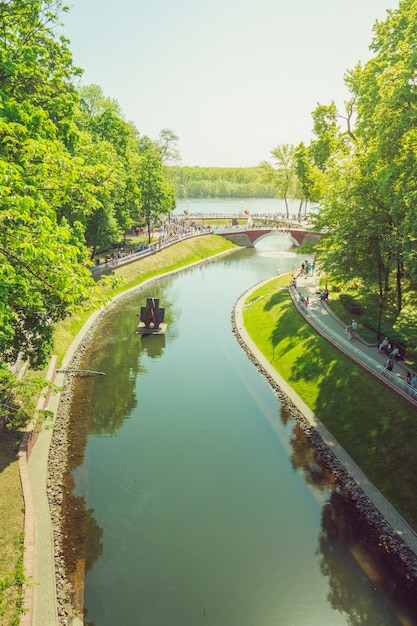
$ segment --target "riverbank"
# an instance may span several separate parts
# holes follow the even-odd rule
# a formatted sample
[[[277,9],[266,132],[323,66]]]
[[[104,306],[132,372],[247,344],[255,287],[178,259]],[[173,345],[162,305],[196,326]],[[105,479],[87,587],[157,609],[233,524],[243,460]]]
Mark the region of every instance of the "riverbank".
[[[410,585],[410,593],[417,583],[417,546],[414,533],[367,478],[325,426],[320,421],[310,407],[305,403],[288,382],[259,348],[262,341],[258,330],[262,326],[254,323],[249,333],[244,321],[244,307],[249,307],[262,300],[262,311],[276,294],[277,284],[275,278],[273,286],[270,279],[252,288],[241,297],[236,304],[232,320],[235,335],[248,356],[267,379],[283,405],[296,420],[317,451],[320,461],[330,470],[340,489],[347,493],[357,509],[377,532],[379,546],[395,565],[394,570],[404,570],[406,585]],[[271,337],[271,327],[267,321],[263,329]],[[282,324],[283,320],[277,319],[274,326]],[[285,288],[282,294],[284,298],[289,298]],[[297,312],[293,309],[292,314],[297,316]]]

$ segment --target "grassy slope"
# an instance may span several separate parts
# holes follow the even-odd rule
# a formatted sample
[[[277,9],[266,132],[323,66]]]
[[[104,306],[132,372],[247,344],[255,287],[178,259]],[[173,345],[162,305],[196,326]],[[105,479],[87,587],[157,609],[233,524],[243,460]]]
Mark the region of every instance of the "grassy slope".
[[[18,563],[22,553],[22,544],[24,521],[24,505],[17,458],[17,454],[20,438],[16,433],[6,431],[1,435],[0,444],[0,580],[11,574],[8,584],[13,585],[4,590],[5,599],[2,604],[0,593],[0,625],[9,626],[15,623],[16,616],[15,612],[16,606],[19,601],[19,586],[11,584],[19,568]],[[0,581],[0,591],[2,586]]]
[[[7,610],[7,615],[2,617],[3,606],[1,604],[1,580],[17,570],[18,561],[22,553],[21,542],[24,526],[23,500],[17,458],[18,447],[21,434],[5,431],[0,436],[0,626],[9,626],[14,622],[11,614],[18,599],[18,586],[14,586],[10,591],[11,608]],[[113,274],[122,280],[115,290],[108,286],[103,287],[100,291],[111,297],[148,279],[168,271],[178,269],[234,248],[235,246],[222,237],[206,236],[189,239],[165,249],[157,254],[142,259],[137,262],[115,269]],[[58,354],[61,360],[72,340],[93,310],[89,310],[79,311],[56,327],[55,341]]]
[[[264,355],[310,407],[377,487],[390,501],[410,524],[417,529],[417,498],[415,478],[417,470],[415,449],[417,438],[417,414],[413,409],[341,355],[314,332],[295,309],[287,292],[278,288],[288,283],[289,277],[276,279],[262,287],[249,297],[251,304],[244,309],[244,322],[249,333]]]

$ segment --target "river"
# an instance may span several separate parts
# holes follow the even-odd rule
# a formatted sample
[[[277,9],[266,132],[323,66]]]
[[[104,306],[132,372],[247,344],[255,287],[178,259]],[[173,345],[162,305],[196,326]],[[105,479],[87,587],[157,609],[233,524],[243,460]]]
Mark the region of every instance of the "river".
[[[384,591],[384,573],[376,572],[375,556],[364,552],[365,527],[341,492],[335,491],[330,474],[319,465],[307,439],[237,342],[231,328],[231,312],[238,297],[253,284],[280,273],[294,270],[301,263],[284,236],[274,236],[261,242],[255,250],[241,250],[158,281],[117,304],[104,317],[84,357],[81,367],[106,372],[105,377],[77,381],[72,405],[71,456],[72,464],[68,479],[72,494],[67,501],[68,559],[79,583],[86,566],[84,595],[85,623],[97,626],[313,626],[339,626],[343,625],[398,626],[401,608]],[[165,337],[141,337],[135,334],[139,309],[149,297],[159,297],[168,327]]]
[[[185,211],[192,215],[214,215],[218,214],[229,215],[245,215],[245,210],[250,214],[286,214],[286,207],[283,199],[273,198],[244,198],[240,199],[232,198],[191,198],[189,199],[178,199],[176,207],[174,211],[174,215],[183,215]],[[300,200],[291,198],[287,200],[290,216],[297,215],[299,210]],[[315,206],[310,204],[307,208],[307,213],[315,213]]]

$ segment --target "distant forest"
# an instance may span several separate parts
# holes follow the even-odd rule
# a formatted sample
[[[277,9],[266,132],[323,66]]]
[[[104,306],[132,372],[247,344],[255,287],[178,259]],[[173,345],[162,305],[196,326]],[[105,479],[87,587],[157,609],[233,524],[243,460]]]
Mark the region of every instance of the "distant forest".
[[[185,166],[165,166],[165,175],[169,183],[173,185],[177,198],[272,198],[277,197],[278,191],[277,186],[265,181],[265,173],[261,167],[241,168],[193,167]]]

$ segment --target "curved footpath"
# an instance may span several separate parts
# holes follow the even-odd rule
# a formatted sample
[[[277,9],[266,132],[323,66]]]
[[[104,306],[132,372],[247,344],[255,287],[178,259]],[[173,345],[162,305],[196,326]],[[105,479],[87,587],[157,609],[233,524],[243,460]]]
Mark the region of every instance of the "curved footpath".
[[[53,428],[41,430],[31,454],[23,449],[20,454],[20,463],[25,502],[25,570],[32,583],[26,590],[25,597],[26,612],[21,619],[20,626],[57,626],[61,624],[82,625],[82,618],[68,619],[58,617],[59,607],[67,599],[56,597],[65,593],[57,589],[53,532],[50,507],[47,494],[48,458],[52,438]],[[290,403],[319,439],[314,443],[327,449],[354,484],[368,498],[380,518],[390,526],[384,530],[393,538],[395,545],[391,545],[412,570],[417,556],[417,536],[390,504],[372,484],[309,408],[270,364],[250,338],[243,324],[243,304],[251,293],[260,287],[259,283],[241,296],[235,306],[233,323],[235,332],[261,371],[266,374],[271,383]],[[368,373],[380,379],[386,357],[379,355],[375,347],[367,345],[358,338],[351,342],[347,342],[344,325],[332,315],[316,294],[318,283],[316,275],[298,279],[297,290],[290,289],[294,304],[312,326],[346,356],[366,369]],[[73,362],[80,347],[95,327],[104,311],[94,313],[73,341],[62,364],[63,370]],[[417,406],[398,382],[398,376],[384,377],[383,383]],[[47,407],[56,417],[62,393],[53,393],[49,399]],[[150,280],[119,295],[115,300],[127,296],[163,276]],[[307,308],[299,303],[299,292],[309,296],[310,303]],[[54,383],[63,387],[66,377],[59,372]]]

